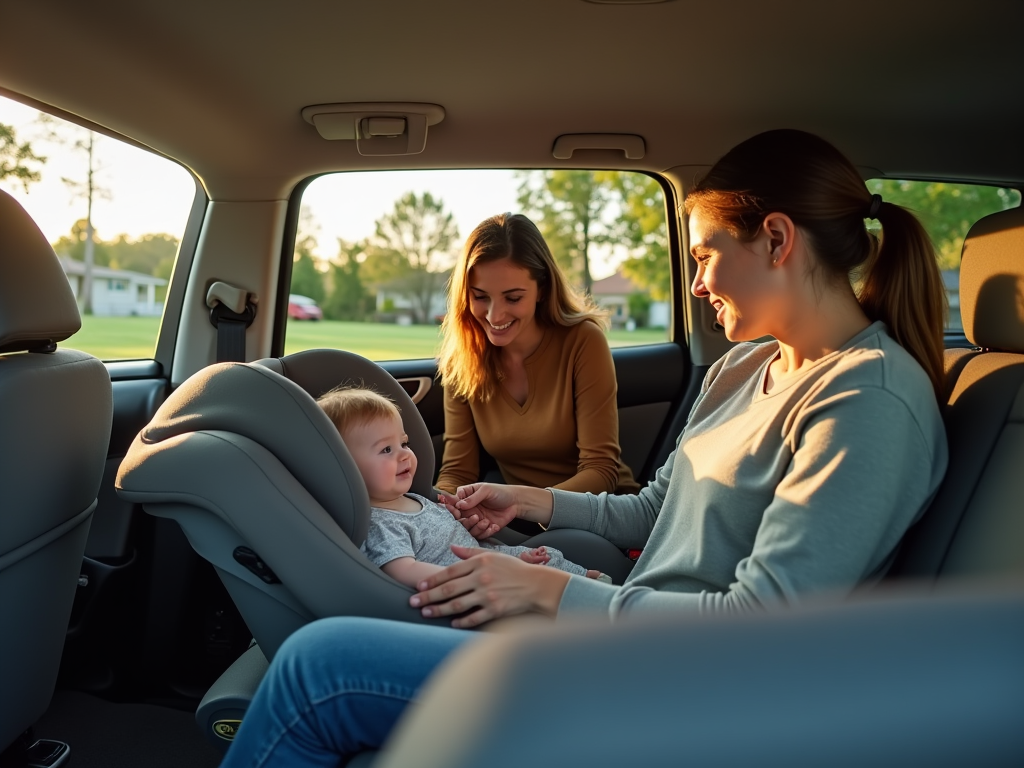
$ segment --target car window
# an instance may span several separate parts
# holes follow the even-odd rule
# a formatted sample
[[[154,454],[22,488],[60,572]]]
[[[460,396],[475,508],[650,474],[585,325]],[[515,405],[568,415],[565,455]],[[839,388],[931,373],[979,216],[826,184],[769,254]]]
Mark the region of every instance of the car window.
[[[153,358],[168,280],[197,188],[191,174],[178,164],[144,150],[0,97],[0,186],[21,203],[54,247],[79,303],[83,328],[64,344],[107,360]]]
[[[868,190],[882,196],[884,200],[902,205],[916,213],[933,241],[948,299],[947,336],[956,337],[963,334],[959,300],[959,274],[961,253],[964,240],[971,226],[986,215],[1019,206],[1021,202],[1021,193],[1015,189],[990,186],[942,182],[884,179],[868,180]],[[869,226],[877,226],[877,222],[869,222]]]
[[[633,172],[569,170],[457,170],[447,171],[336,173],[314,179],[303,192],[294,255],[284,352],[323,347],[343,348],[376,360],[430,358],[437,353],[440,323],[445,313],[446,282],[466,237],[484,218],[507,211],[526,213],[537,223],[562,268],[580,291],[588,293],[608,312],[610,324],[607,334],[611,347],[666,341],[671,321],[669,253],[664,195],[657,179]]]

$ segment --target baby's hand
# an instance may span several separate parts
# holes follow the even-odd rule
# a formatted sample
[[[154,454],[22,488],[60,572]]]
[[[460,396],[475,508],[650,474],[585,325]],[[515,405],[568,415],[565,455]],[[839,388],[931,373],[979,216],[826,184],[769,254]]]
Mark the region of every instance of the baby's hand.
[[[519,558],[525,562],[532,564],[538,564],[543,565],[548,563],[551,558],[545,547],[541,546],[524,552],[519,555]]]

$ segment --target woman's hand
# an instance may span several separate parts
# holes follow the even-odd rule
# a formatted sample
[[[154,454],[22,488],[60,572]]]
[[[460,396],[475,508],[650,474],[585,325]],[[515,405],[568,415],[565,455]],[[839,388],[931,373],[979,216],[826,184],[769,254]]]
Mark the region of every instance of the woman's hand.
[[[463,526],[478,540],[486,539],[496,534],[512,520],[516,518],[519,510],[514,486],[509,486],[483,483],[459,487],[455,497],[445,494],[439,494],[438,499]]]
[[[554,616],[570,575],[555,568],[538,568],[510,555],[483,549],[452,546],[452,550],[462,561],[426,578],[418,584],[419,593],[410,597],[410,605],[420,609],[424,617],[440,617],[466,613],[452,622],[452,627],[471,628],[500,617],[532,612]]]

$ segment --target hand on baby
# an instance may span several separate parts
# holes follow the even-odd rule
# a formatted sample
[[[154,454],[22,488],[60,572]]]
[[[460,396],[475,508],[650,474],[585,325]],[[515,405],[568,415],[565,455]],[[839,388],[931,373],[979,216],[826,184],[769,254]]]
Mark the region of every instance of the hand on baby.
[[[516,499],[507,486],[484,483],[479,483],[460,487],[455,497],[445,493],[439,493],[438,500],[477,540],[483,540],[496,534],[512,520],[516,518]]]

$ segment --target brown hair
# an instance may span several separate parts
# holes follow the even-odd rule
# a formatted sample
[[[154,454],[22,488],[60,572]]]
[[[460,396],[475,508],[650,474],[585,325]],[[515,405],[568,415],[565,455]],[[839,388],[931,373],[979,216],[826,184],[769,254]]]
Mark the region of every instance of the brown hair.
[[[502,378],[497,352],[472,314],[470,304],[469,273],[473,266],[508,258],[516,265],[525,269],[538,284],[539,294],[535,318],[539,326],[570,326],[587,320],[604,325],[606,315],[586,297],[579,295],[569,284],[554,259],[549,248],[537,226],[523,214],[504,213],[484,220],[468,237],[448,284],[448,309],[442,325],[442,340],[438,360],[438,368],[443,386],[459,398],[487,401]]]
[[[333,389],[320,396],[316,401],[320,407],[331,420],[342,436],[350,427],[389,417],[400,417],[400,409],[391,399],[373,390],[361,387],[344,385]]]
[[[685,197],[685,212],[699,211],[739,240],[753,241],[767,213],[786,213],[807,236],[818,263],[830,279],[857,280],[857,297],[868,319],[884,321],[896,340],[924,367],[940,400],[943,389],[943,326],[946,309],[945,294],[932,243],[918,219],[907,210],[870,194],[856,168],[839,150],[821,138],[803,131],[784,129],[761,133],[731,149]],[[863,220],[871,215],[883,226],[881,244],[867,229]]]

